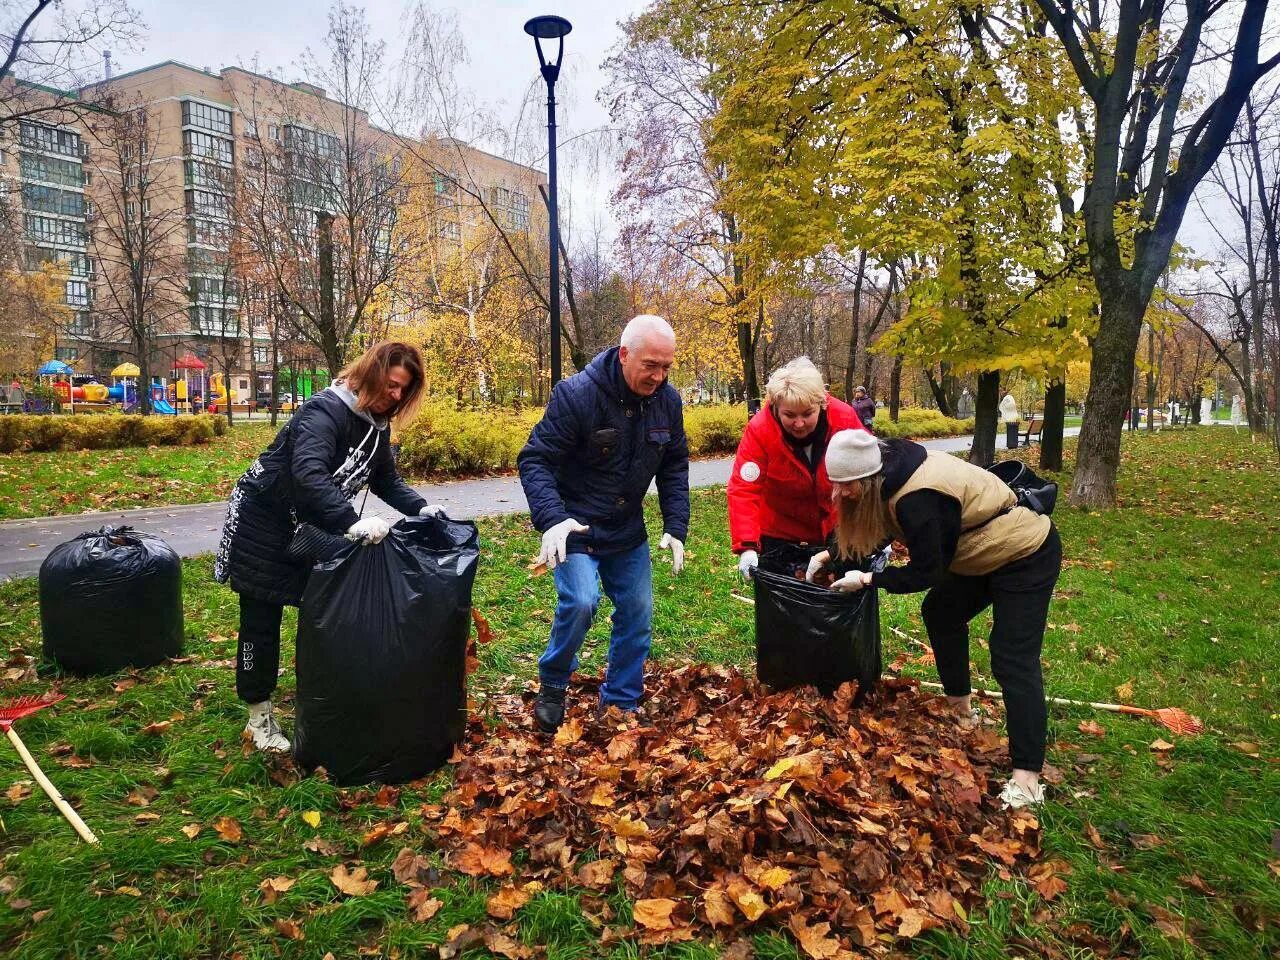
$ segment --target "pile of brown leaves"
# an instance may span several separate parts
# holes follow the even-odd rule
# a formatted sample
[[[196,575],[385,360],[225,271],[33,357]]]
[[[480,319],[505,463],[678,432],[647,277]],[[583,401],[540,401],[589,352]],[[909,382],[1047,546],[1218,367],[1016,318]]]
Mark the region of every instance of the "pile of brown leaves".
[[[825,700],[810,688],[773,694],[732,668],[688,664],[672,668],[650,667],[645,704],[637,716],[595,715],[596,686],[589,680],[572,689],[570,714],[554,739],[533,728],[527,695],[496,697],[497,729],[476,730],[461,751],[454,789],[438,804],[423,809],[452,868],[469,875],[501,878],[506,884],[497,896],[516,909],[543,886],[567,883],[607,892],[619,879],[634,902],[632,928],[614,916],[603,898],[597,901],[605,939],[636,935],[648,943],[684,940],[713,931],[731,941],[763,922],[785,925],[810,958],[851,957],[854,946],[879,952],[901,938],[944,924],[962,929],[993,857],[1007,868],[1038,854],[1038,823],[1030,813],[1001,813],[990,783],[1008,754],[991,727],[962,730],[942,699],[924,694],[907,681],[889,680],[856,708],[852,684]],[[518,867],[511,855],[522,848],[529,857]]]

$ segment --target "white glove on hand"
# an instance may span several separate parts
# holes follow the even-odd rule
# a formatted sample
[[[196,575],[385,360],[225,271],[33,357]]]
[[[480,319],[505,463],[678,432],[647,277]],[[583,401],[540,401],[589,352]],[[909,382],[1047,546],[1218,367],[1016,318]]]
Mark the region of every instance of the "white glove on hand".
[[[826,565],[830,559],[830,555],[829,551],[823,551],[814,555],[810,560],[806,571],[805,578],[807,582],[814,582],[817,575]]]
[[[541,549],[536,563],[544,564],[550,569],[554,569],[557,565],[565,560],[567,555],[567,541],[570,534],[587,532],[590,528],[572,518],[567,518],[547,530],[543,535]]]
[[[673,537],[668,533],[664,533],[659,544],[659,549],[668,549],[672,550],[673,575],[679,575],[683,569],[684,561],[684,546],[682,541]]]
[[[749,580],[753,571],[758,567],[759,560],[757,551],[748,549],[744,551],[740,556],[738,567],[739,572],[743,580]]]
[[[445,510],[444,506],[440,504],[428,504],[419,510],[419,517],[438,517],[443,515]]]
[[[868,586],[871,574],[861,571],[851,571],[832,584],[831,589],[840,592],[857,592]]]
[[[391,528],[390,524],[382,518],[377,516],[370,516],[359,520],[346,531],[345,537],[350,540],[357,541],[363,541],[370,545],[379,543],[387,536]]]

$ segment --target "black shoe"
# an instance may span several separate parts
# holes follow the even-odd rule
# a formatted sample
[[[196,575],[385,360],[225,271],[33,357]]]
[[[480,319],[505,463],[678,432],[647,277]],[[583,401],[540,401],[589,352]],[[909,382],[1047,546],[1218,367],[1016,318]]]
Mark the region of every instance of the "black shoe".
[[[566,690],[562,689],[551,688],[547,687],[540,690],[534,708],[534,715],[537,725],[542,732],[548,734],[553,734],[557,731],[564,719]]]

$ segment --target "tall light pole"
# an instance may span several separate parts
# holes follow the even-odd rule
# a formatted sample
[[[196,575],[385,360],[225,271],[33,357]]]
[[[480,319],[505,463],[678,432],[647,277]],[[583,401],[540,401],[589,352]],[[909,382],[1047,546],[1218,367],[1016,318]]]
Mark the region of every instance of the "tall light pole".
[[[550,229],[549,252],[550,269],[551,381],[552,387],[560,381],[562,372],[561,351],[557,169],[557,143],[554,86],[559,74],[564,48],[564,38],[573,28],[566,18],[553,15],[533,17],[524,24],[524,31],[534,38],[542,75],[547,85],[549,204]],[[548,62],[541,46],[542,39],[559,41],[555,61]]]

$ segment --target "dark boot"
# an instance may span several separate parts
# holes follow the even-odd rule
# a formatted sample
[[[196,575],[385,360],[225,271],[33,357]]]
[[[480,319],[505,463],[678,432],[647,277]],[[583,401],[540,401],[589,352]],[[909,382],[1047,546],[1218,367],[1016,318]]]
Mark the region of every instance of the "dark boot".
[[[537,725],[542,732],[548,734],[555,734],[564,719],[566,690],[562,689],[543,687],[540,691],[534,706],[534,714]]]

